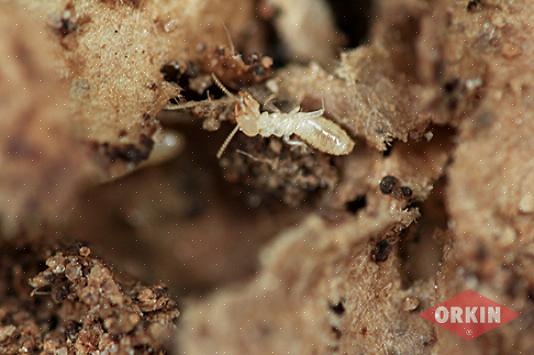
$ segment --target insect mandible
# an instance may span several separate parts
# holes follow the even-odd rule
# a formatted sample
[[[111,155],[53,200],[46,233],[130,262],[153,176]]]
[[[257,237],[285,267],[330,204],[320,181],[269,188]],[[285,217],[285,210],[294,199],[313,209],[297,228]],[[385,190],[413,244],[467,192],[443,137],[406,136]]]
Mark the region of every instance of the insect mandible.
[[[234,111],[237,124],[222,145],[217,154],[219,159],[236,133],[240,130],[246,135],[250,137],[258,135],[265,137],[275,136],[283,138],[286,142],[291,143],[290,136],[294,134],[300,138],[309,145],[318,150],[331,155],[347,155],[354,149],[354,142],[340,126],[324,117],[324,106],[319,110],[308,112],[301,112],[299,106],[288,113],[278,111],[271,113],[266,111],[261,112],[259,103],[249,92],[241,90],[238,94]],[[213,79],[225,94],[231,97],[235,97],[219,80],[216,76],[212,74]]]

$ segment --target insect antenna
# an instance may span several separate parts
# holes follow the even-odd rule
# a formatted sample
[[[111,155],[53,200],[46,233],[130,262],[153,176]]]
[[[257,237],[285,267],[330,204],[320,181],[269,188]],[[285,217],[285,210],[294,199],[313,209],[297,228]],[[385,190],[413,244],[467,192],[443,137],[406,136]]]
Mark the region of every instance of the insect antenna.
[[[235,97],[222,83],[213,72],[211,75],[211,76],[217,86],[228,96],[233,98],[234,97]]]
[[[225,140],[222,145],[218,151],[216,155],[219,160],[222,156],[227,147],[231,141],[232,139],[238,131],[239,129],[239,125],[236,125],[235,127]]]
[[[260,161],[262,160],[258,158],[251,154],[240,149],[236,149],[236,151],[237,153],[249,158],[255,161]]]

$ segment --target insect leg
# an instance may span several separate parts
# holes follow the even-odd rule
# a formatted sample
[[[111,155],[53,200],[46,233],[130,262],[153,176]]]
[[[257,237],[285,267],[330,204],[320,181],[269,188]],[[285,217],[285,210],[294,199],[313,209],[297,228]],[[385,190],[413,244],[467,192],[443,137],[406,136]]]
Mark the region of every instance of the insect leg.
[[[292,109],[289,113],[290,114],[295,114],[299,112],[300,110],[300,106],[296,106],[296,107]]]
[[[225,140],[222,145],[218,151],[216,155],[219,160],[222,156],[228,145],[232,139],[238,131],[239,130],[239,126],[237,124],[236,126],[231,132]]]
[[[272,169],[276,170],[278,166],[278,160],[274,160],[263,158],[258,158],[251,154],[239,149],[236,150],[237,153],[249,158],[254,161],[261,163],[263,163],[269,165]]]
[[[274,112],[279,113],[280,113],[280,110],[271,102],[276,98],[275,94],[271,94],[265,101],[263,104],[264,107]]]
[[[321,109],[314,111],[302,113],[305,114],[308,116],[315,117],[321,116],[324,114],[325,108],[324,97],[320,100],[322,101],[322,105]],[[292,109],[289,113],[290,114],[295,114],[300,112],[300,106],[296,106],[296,107]]]
[[[320,110],[319,110],[321,113],[321,117],[324,114],[325,110],[325,101],[324,97],[325,96],[321,97],[321,101],[322,105]]]
[[[306,143],[303,142],[298,140],[291,139],[289,136],[285,135],[283,136],[283,140],[286,144],[294,146],[307,146]]]
[[[325,105],[324,98],[322,98],[322,108],[315,111],[305,112],[301,112],[302,116],[308,118],[313,118],[323,116],[323,115],[325,111]]]

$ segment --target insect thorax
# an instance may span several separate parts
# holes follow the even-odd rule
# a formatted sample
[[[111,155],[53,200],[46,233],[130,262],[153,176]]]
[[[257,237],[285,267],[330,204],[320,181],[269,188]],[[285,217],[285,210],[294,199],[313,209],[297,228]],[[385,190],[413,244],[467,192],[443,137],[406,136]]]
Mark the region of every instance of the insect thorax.
[[[259,116],[258,123],[258,127],[262,136],[266,137],[274,135],[278,137],[287,136],[291,135],[295,131],[294,124],[295,122],[290,115],[283,113],[272,113],[264,112]]]

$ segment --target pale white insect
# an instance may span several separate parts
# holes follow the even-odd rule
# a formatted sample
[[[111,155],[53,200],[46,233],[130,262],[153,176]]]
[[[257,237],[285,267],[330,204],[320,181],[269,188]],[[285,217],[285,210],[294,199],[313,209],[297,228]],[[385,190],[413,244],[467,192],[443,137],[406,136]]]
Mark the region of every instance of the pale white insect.
[[[245,91],[239,91],[235,108],[235,118],[237,125],[227,138],[217,153],[217,158],[221,157],[234,135],[240,130],[247,136],[252,137],[258,135],[265,137],[275,136],[283,138],[288,144],[302,144],[290,140],[290,136],[294,134],[314,148],[328,154],[335,155],[347,155],[354,149],[354,142],[348,135],[345,130],[335,123],[323,117],[324,108],[311,112],[301,112],[299,106],[288,113],[260,111],[260,105],[257,100],[253,98],[251,94]],[[215,82],[229,97],[235,97],[222,84],[216,76],[212,75]]]

